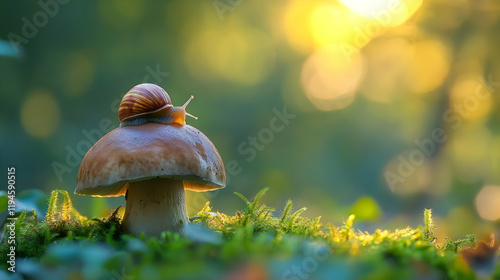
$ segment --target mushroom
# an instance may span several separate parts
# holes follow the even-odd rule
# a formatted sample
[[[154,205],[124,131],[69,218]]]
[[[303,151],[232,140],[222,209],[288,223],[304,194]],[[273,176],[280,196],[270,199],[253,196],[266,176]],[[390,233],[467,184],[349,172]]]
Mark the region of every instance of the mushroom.
[[[182,233],[184,224],[188,223],[184,194],[184,189],[199,192],[209,191],[225,187],[225,168],[217,150],[210,140],[197,129],[185,123],[185,108],[192,98],[181,107],[173,107],[166,92],[158,86],[150,84],[141,84],[131,89],[124,97],[120,106],[120,113],[127,109],[126,114],[120,115],[121,125],[107,134],[94,144],[82,160],[78,173],[75,194],[98,196],[98,197],[126,195],[126,209],[121,225],[125,231],[136,235],[142,232],[149,236],[158,236],[166,230]],[[156,109],[150,112],[132,110],[126,106],[144,109],[147,101],[163,96],[167,103],[157,102]],[[130,97],[135,95],[135,102],[130,102]]]

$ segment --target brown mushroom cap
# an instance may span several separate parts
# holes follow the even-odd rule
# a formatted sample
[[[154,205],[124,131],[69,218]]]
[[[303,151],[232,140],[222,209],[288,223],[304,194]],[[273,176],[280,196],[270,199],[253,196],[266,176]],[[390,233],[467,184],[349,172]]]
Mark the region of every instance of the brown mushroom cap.
[[[223,162],[215,147],[205,135],[194,127],[187,125],[180,126],[150,123],[144,125],[119,127],[110,132],[100,139],[87,153],[82,161],[78,172],[75,193],[96,196],[120,196],[125,194],[128,187],[128,182],[140,181],[157,178],[165,178],[184,181],[184,189],[201,192],[225,187],[226,176]]]

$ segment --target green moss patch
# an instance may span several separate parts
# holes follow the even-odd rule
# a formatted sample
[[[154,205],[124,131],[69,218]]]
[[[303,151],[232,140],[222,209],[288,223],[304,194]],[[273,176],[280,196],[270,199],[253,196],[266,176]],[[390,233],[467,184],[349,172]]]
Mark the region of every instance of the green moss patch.
[[[73,208],[69,194],[64,191],[54,191],[51,196],[45,219],[38,222],[37,212],[21,212],[15,224],[16,238],[16,273],[1,272],[0,277],[21,277],[39,279],[244,279],[325,279],[476,279],[476,271],[472,270],[459,253],[463,248],[476,246],[473,234],[456,241],[448,239],[444,245],[436,246],[433,230],[432,214],[430,210],[425,210],[423,227],[388,230],[378,229],[371,233],[358,231],[354,228],[355,216],[351,215],[342,226],[321,223],[320,218],[311,219],[300,216],[305,208],[293,211],[293,203],[289,200],[279,216],[275,210],[261,203],[261,199],[268,189],[263,189],[251,200],[237,194],[246,204],[246,208],[231,215],[213,211],[208,202],[196,216],[190,218],[191,223],[186,225],[185,236],[165,231],[160,238],[150,238],[125,234],[120,231],[120,220],[117,209],[108,217],[101,219],[88,219],[80,214]],[[3,270],[7,269],[9,246],[4,240],[0,246],[0,257]],[[493,266],[479,272],[492,275],[493,279],[500,279],[500,269]],[[498,251],[491,257],[496,258]]]

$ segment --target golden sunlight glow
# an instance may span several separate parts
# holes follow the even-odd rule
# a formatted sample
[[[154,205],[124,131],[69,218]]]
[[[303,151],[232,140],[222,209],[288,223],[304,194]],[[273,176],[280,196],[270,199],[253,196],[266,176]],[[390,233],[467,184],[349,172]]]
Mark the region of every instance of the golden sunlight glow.
[[[436,40],[428,39],[416,43],[414,47],[414,52],[407,72],[406,73],[406,82],[408,89],[416,93],[426,93],[435,89],[441,85],[448,74],[451,62],[451,57],[449,48],[440,41]]]
[[[270,38],[265,34],[255,29],[246,26],[236,20],[230,25],[223,32],[210,30],[203,32],[198,36],[192,38],[186,53],[186,62],[191,73],[201,79],[212,80],[215,78],[222,78],[232,82],[244,85],[253,85],[261,82],[268,77],[274,67],[276,54]]]
[[[315,3],[313,1],[305,0],[293,0],[288,2],[289,3],[285,11],[283,21],[286,36],[291,45],[298,51],[304,52],[308,52],[312,50],[314,45],[312,36],[308,23],[310,19],[310,14],[314,11],[315,7]]]
[[[218,58],[216,65],[216,70],[228,78],[246,85],[253,85],[262,82],[270,73],[274,66],[275,54],[273,47],[270,43],[271,39],[261,32],[254,29],[248,29],[246,32],[234,31],[226,35],[220,43],[220,47],[215,51]]]
[[[206,193],[200,192],[193,192],[189,191],[191,192],[185,192],[186,209],[189,216],[192,216],[199,212],[203,207],[209,199],[209,197]]]
[[[422,0],[372,0],[368,1],[364,0],[340,0],[344,5],[354,12],[372,20],[385,27],[400,25],[410,18],[413,14],[422,4]]]
[[[465,77],[461,77],[457,78],[450,91],[450,102],[451,108],[464,113],[464,121],[482,121],[488,116],[492,108],[492,94],[490,89],[486,85],[484,81],[479,75],[469,75]]]
[[[58,127],[60,119],[60,109],[54,97],[51,93],[43,91],[36,91],[25,98],[21,106],[21,122],[25,130],[31,135],[38,138],[48,138],[55,130]]]
[[[334,45],[321,49],[312,54],[303,65],[301,76],[301,82],[307,96],[311,103],[319,109],[325,111],[337,110],[347,106],[353,101],[354,95],[364,74],[364,65],[362,55],[358,53],[347,56],[338,45]]]
[[[361,0],[340,0],[343,4],[353,11],[357,13],[366,17],[372,18],[376,18],[378,12],[384,10],[389,10],[389,4],[391,8],[393,7],[404,6],[403,1],[399,0],[373,0],[369,1]]]
[[[476,206],[478,213],[483,219],[493,221],[500,219],[500,186],[484,186],[477,195],[475,201]]]
[[[319,2],[303,0],[291,0],[284,13],[283,23],[286,36],[292,46],[300,52],[307,53],[315,48],[319,48],[333,44],[342,44],[354,49],[360,49],[367,44],[374,38],[384,33],[388,28],[400,25],[410,18],[421,5],[422,0],[376,0],[372,1],[356,0],[344,0],[340,2]]]
[[[343,5],[322,5],[318,5],[311,14],[310,21],[310,33],[311,33],[316,46],[323,46],[336,43],[344,43],[354,45],[359,48],[369,41],[359,43],[354,43],[354,37],[364,37],[366,35],[357,33],[363,33],[362,29],[356,29],[356,26],[362,26],[363,22],[362,18],[353,14]]]

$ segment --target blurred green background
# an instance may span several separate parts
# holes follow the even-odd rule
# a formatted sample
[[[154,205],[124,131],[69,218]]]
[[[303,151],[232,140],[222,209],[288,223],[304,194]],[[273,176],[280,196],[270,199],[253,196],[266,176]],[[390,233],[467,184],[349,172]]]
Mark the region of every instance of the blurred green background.
[[[192,93],[196,97],[188,108],[199,120],[188,118],[187,122],[205,133],[219,150],[228,172],[228,187],[212,193],[187,193],[188,212],[193,216],[208,199],[216,210],[231,213],[243,206],[235,191],[250,197],[263,187],[271,187],[264,200],[279,210],[290,197],[297,207],[309,207],[303,215],[311,217],[321,215],[324,222],[341,223],[351,212],[356,213],[360,229],[420,225],[423,208],[432,208],[436,216],[438,237],[460,238],[466,233],[489,234],[498,228],[500,216],[500,122],[499,117],[500,49],[500,4],[492,0],[421,0],[266,1],[224,0],[168,1],[92,1],[44,0],[37,1],[1,1],[0,6],[0,88],[1,166],[5,173],[8,166],[16,166],[17,190],[37,188],[49,192],[57,187],[73,192],[79,164],[84,154],[100,136],[118,126],[117,107],[122,96],[135,85],[144,82],[157,83],[169,93],[174,105],[182,105]],[[112,208],[125,203],[124,198],[96,198],[74,195],[75,207],[87,216],[104,216]],[[284,111],[295,116],[284,122],[272,120]]]

